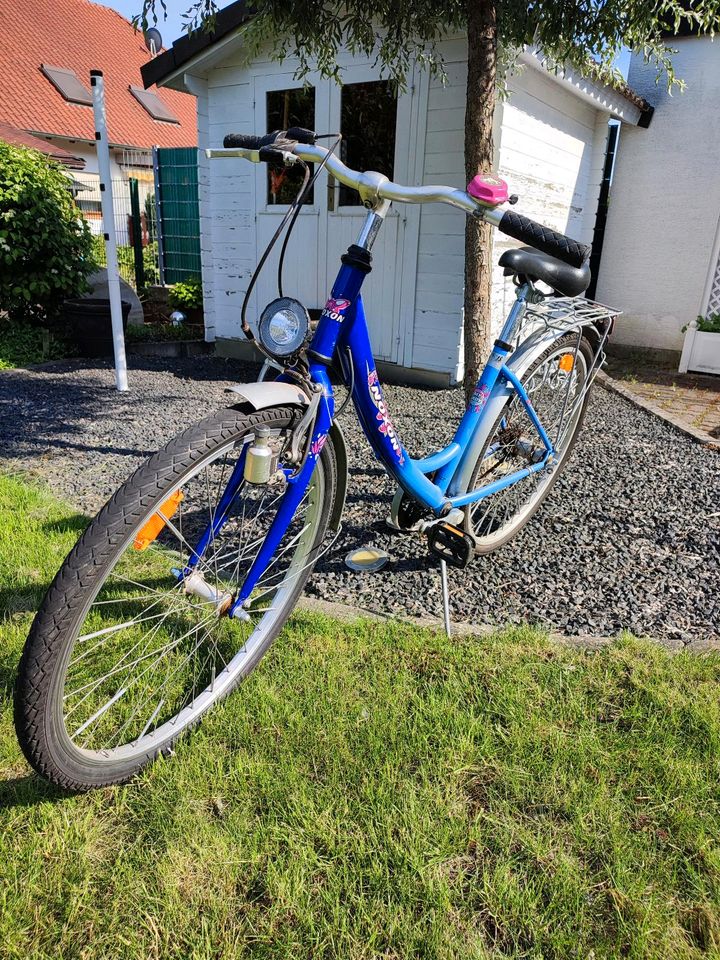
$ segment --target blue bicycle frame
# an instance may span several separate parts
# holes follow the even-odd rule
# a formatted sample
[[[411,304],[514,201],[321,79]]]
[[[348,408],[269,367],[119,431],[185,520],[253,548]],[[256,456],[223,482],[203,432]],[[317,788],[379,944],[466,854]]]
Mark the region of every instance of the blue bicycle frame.
[[[556,452],[520,380],[505,363],[512,352],[511,342],[524,311],[529,287],[519,286],[516,301],[487,362],[452,441],[445,448],[423,459],[413,459],[401,442],[386,403],[376,369],[361,294],[361,287],[369,269],[369,253],[365,262],[356,251],[369,251],[386,211],[370,211],[353,256],[346,254],[309,348],[311,383],[322,392],[307,458],[297,476],[286,468],[287,489],[262,545],[228,614],[232,616],[242,615],[242,609],[274,555],[306,491],[334,418],[334,397],[327,366],[338,354],[346,386],[352,386],[352,399],[363,430],[377,458],[408,495],[440,517],[455,509],[484,499],[551,465]],[[453,480],[461,470],[477,433],[484,427],[488,403],[494,391],[513,388],[543,444],[542,454],[534,463],[469,492],[453,493]],[[220,530],[242,482],[244,456],[240,457],[211,522],[201,537],[181,577],[190,572]]]

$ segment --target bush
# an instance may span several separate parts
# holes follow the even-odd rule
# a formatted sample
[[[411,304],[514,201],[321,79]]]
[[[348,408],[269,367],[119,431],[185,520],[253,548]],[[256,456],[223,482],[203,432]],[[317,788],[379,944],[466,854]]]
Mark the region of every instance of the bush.
[[[720,333],[720,313],[714,313],[705,318],[701,315],[697,317],[697,329],[701,332]]]
[[[43,326],[58,321],[63,300],[81,295],[87,288],[86,277],[96,266],[92,254],[92,239],[88,226],[81,216],[71,195],[69,180],[60,165],[36,151],[0,143],[0,309],[5,310],[11,319]]]
[[[143,266],[145,287],[159,283],[158,254],[157,241],[154,241],[143,247]],[[119,245],[117,249],[118,259],[118,266],[121,277],[129,283],[134,286],[135,282],[134,255],[134,248],[129,245]],[[107,260],[104,240],[102,236],[93,236],[92,241],[95,259],[100,266],[106,266]]]
[[[74,351],[72,347],[63,337],[52,335],[47,331],[26,323],[0,318],[0,370],[18,366],[24,366],[63,358],[73,355]]]
[[[202,340],[204,336],[204,328],[202,324],[193,324],[185,323],[175,326],[170,323],[152,322],[139,325],[132,324],[128,325],[126,337],[127,342],[160,342],[194,340]]]
[[[170,289],[168,296],[168,303],[172,309],[187,311],[202,308],[203,302],[203,297],[202,284],[199,279],[191,278],[186,281],[177,283]]]

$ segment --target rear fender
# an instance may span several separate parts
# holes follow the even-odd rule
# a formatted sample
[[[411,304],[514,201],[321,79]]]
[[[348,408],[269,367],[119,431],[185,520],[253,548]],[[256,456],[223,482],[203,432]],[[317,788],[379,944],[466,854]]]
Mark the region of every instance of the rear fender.
[[[297,385],[279,381],[263,381],[254,383],[236,385],[229,388],[229,392],[235,393],[256,411],[275,406],[296,406],[300,408],[307,407],[311,401]],[[346,498],[348,479],[348,467],[347,448],[343,433],[336,420],[331,426],[328,436],[333,446],[336,461],[337,475],[337,486],[329,523],[330,529],[336,532],[339,528]]]

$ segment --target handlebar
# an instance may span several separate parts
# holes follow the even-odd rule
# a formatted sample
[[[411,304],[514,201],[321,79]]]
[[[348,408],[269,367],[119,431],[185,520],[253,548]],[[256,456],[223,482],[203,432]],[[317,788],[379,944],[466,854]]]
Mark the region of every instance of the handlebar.
[[[312,163],[323,163],[329,173],[342,184],[357,190],[365,203],[371,204],[378,199],[414,203],[441,202],[449,204],[490,223],[507,235],[526,243],[574,267],[582,267],[590,257],[591,247],[557,232],[511,210],[482,205],[465,191],[441,185],[407,186],[392,182],[384,175],[370,171],[363,173],[350,169],[333,153],[315,143],[315,134],[303,128],[292,128],[262,136],[231,134],[224,138],[224,149],[205,149],[207,158],[237,157],[256,162],[295,162],[295,158]]]

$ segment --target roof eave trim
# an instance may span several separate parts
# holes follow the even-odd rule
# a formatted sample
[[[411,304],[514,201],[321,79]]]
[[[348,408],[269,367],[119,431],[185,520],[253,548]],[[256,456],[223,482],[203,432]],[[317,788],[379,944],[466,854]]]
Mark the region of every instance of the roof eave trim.
[[[215,52],[219,45],[224,45],[227,40],[234,39],[251,16],[246,0],[237,1],[218,11],[215,21],[215,31],[211,35],[198,32],[192,35],[185,35],[175,40],[170,48],[146,63],[141,68],[143,83],[146,89],[155,84],[165,86],[186,69],[191,69],[207,56]]]
[[[528,48],[519,55],[519,62],[536,70],[593,106],[628,124],[643,127],[648,127],[654,109],[648,102],[633,93],[631,97],[607,84],[586,77],[566,65],[550,65],[539,50]]]

